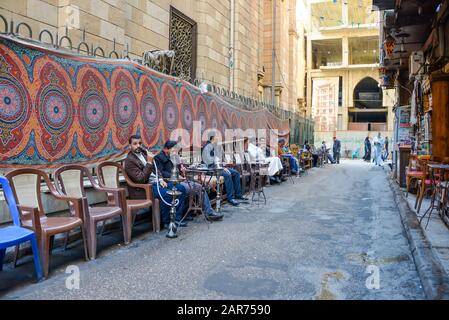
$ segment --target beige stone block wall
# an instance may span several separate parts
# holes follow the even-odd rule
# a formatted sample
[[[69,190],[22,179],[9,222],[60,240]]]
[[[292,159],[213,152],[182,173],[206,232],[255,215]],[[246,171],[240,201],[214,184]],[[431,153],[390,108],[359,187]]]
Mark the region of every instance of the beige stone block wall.
[[[223,2],[217,1],[205,0],[199,2],[197,10],[194,13],[193,19],[197,22],[198,32],[197,65],[197,78],[204,80],[209,83],[212,83],[221,87],[229,88],[230,80],[229,56],[230,36],[230,6],[229,1]]]
[[[14,20],[14,33],[18,23],[23,22],[29,24],[32,29],[33,37],[37,38],[40,32],[44,29],[46,29],[52,32],[56,32],[57,28],[58,14],[58,9],[54,0],[2,0],[0,3],[0,15],[4,16],[8,22],[8,28],[10,28],[11,19]],[[28,32],[25,27],[21,27],[18,33],[28,36]],[[0,26],[0,30],[4,31],[3,22]]]
[[[210,0],[23,0],[2,0],[0,4],[0,13],[7,19],[29,23],[33,30],[34,39],[44,27],[54,34],[58,33],[60,37],[66,34],[72,39],[75,47],[83,38],[83,32],[85,28],[85,41],[94,48],[101,47],[107,56],[113,49],[113,41],[115,40],[115,50],[120,54],[124,54],[127,47],[130,58],[141,58],[143,52],[156,49],[169,50],[170,25],[170,6],[174,7],[197,23],[197,77],[206,81],[251,97],[258,97],[258,70],[265,68],[264,86],[271,86],[271,52],[272,47],[271,12],[271,1],[259,0],[250,1],[244,0],[235,0],[235,13],[234,44],[230,44],[231,14],[231,1]],[[276,84],[282,87],[281,104],[296,104],[297,95],[296,44],[289,31],[294,17],[289,15],[294,13],[295,0],[278,1],[277,25],[276,30],[278,34],[276,46],[278,58]],[[234,45],[234,69],[230,68],[230,48]],[[230,89],[232,76],[234,86]]]
[[[259,30],[258,25],[259,20],[263,18],[263,13],[257,1],[250,2],[243,0],[239,0],[236,7],[237,11],[236,16],[236,32],[235,36],[236,50],[236,66],[235,64],[236,86],[240,94],[252,97],[257,97],[258,94],[257,89],[258,53],[259,39],[259,34],[263,32],[263,30]]]

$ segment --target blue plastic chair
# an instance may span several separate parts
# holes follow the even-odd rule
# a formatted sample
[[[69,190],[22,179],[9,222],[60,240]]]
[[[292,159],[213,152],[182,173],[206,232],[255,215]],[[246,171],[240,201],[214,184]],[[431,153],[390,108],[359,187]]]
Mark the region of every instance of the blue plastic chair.
[[[35,234],[33,231],[21,227],[20,222],[19,215],[15,199],[11,188],[8,181],[4,176],[0,176],[0,185],[2,186],[6,201],[7,201],[10,213],[12,217],[14,225],[3,228],[0,229],[0,271],[2,270],[4,257],[7,248],[18,245],[25,242],[30,241],[32,249],[34,260],[36,275],[38,281],[42,279],[43,275],[40,261],[38,248]]]

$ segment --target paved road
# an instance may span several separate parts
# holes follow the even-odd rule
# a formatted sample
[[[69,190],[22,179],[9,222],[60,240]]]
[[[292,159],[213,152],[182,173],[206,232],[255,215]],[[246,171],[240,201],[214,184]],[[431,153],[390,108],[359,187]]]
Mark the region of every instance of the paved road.
[[[116,245],[111,249],[103,249],[96,261],[84,262],[79,259],[74,261],[81,271],[80,290],[66,290],[65,262],[55,266],[58,255],[81,254],[76,248],[65,252],[55,251],[51,276],[48,280],[37,284],[31,284],[3,292],[4,299],[142,299],[394,299],[425,299],[424,295],[386,178],[386,170],[356,161],[344,161],[339,165],[311,170],[310,174],[295,180],[294,186],[289,182],[267,188],[269,203],[265,206],[246,206],[238,210],[227,207],[224,221],[209,225],[200,219],[191,222],[188,228],[183,228],[176,240],[166,239],[163,234],[144,233],[126,247]],[[367,289],[367,278],[374,279],[377,269],[379,273],[379,289]],[[16,274],[9,269],[6,273]]]

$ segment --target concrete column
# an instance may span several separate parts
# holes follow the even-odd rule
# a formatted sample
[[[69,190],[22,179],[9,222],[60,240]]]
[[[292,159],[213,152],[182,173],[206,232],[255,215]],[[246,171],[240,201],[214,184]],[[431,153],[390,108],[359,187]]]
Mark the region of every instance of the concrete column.
[[[349,64],[349,41],[347,36],[343,36],[342,39],[342,62],[344,67],[347,67]]]

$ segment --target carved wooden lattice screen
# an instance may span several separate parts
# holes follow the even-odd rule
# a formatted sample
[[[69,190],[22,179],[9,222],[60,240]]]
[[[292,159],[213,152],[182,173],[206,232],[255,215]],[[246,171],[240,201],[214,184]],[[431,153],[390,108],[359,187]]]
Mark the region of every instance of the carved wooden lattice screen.
[[[173,75],[190,82],[194,81],[196,77],[196,49],[197,43],[196,39],[197,35],[197,27],[196,22],[186,16],[175,8],[171,7],[170,14],[170,50],[175,50],[175,56],[172,74]]]

